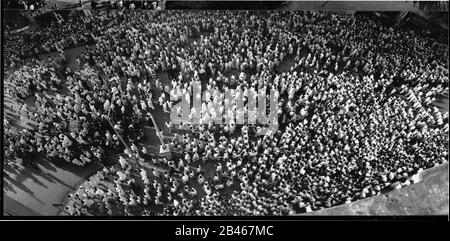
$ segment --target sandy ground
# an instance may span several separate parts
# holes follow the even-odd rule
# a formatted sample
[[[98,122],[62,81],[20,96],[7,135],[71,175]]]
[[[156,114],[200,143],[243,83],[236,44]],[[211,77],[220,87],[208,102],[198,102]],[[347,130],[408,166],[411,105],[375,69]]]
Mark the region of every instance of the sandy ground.
[[[98,164],[91,164],[88,168],[76,167],[68,163],[59,163],[57,165],[42,159],[36,159],[37,168],[29,167],[19,167],[13,168],[6,166],[4,168],[4,213],[12,215],[56,215],[61,207],[61,202],[67,193],[73,190],[82,179],[90,175],[99,167]]]

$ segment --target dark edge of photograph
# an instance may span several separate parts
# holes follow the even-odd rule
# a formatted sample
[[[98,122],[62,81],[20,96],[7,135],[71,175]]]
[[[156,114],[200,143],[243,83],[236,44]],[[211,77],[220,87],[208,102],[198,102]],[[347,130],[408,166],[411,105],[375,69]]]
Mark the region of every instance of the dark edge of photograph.
[[[41,220],[49,223],[53,220],[112,221],[135,224],[146,221],[168,240],[284,240],[300,226],[307,229],[331,223],[338,232],[340,225],[368,226],[374,223],[448,222],[448,1],[160,1],[2,0],[2,134],[3,220]]]

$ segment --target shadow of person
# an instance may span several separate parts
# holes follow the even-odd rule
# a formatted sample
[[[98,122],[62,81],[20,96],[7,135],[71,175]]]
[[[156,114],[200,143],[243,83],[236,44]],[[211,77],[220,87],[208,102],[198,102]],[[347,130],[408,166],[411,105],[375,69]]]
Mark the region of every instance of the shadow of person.
[[[53,182],[57,181],[56,182],[69,188],[71,188],[73,187],[64,182],[63,181],[52,174],[47,172],[48,173],[43,173],[45,172],[41,173],[44,174],[41,176],[45,177],[44,176],[49,179],[53,181],[51,182]]]
[[[4,190],[4,191],[9,192],[13,192],[11,193],[17,194],[17,192],[16,192],[11,184],[5,181],[3,186]]]
[[[10,188],[14,188],[14,186],[18,188],[31,195],[34,195],[33,191],[32,191],[27,187],[20,182],[17,181],[12,178],[8,175],[4,175],[5,184],[7,180],[8,181],[12,184]]]

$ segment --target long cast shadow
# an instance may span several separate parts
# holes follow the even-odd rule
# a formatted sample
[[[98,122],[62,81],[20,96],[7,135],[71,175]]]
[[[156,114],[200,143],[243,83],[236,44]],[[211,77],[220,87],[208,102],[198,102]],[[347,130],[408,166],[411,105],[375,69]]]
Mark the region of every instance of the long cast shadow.
[[[42,172],[42,175],[41,176],[53,182],[54,184],[55,182],[55,181],[60,184],[69,188],[71,188],[73,187],[64,182],[60,179],[48,172],[46,173]]]
[[[15,194],[17,194],[17,192],[16,192],[11,184],[5,181],[3,183],[4,192],[11,192]],[[6,175],[8,174],[3,174]]]
[[[42,166],[39,168],[41,168],[55,172],[57,171],[57,168],[55,166],[49,159],[42,155],[37,155],[34,157],[33,158],[38,161],[37,162],[38,166]]]
[[[39,216],[43,215],[18,201],[9,197],[5,196],[4,198],[4,202],[3,209],[4,214],[11,216]]]
[[[13,186],[15,186],[20,189],[33,196],[34,194],[32,190],[31,190],[20,182],[17,181],[12,178],[8,175],[4,175],[4,180],[6,184],[6,180],[10,182],[12,184],[11,187],[14,188]]]

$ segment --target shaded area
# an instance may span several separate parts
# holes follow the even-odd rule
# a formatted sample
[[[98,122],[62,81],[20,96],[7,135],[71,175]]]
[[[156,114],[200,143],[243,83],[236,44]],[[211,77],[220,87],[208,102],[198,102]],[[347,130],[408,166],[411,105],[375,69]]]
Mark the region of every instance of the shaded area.
[[[4,196],[3,202],[4,214],[6,216],[17,216],[21,215],[32,216],[38,216],[42,214],[40,214],[19,202],[7,196]]]
[[[80,181],[89,176],[102,166],[95,163],[91,163],[84,167],[79,167],[63,162],[58,162],[55,164],[43,158],[36,158],[34,162],[37,164],[33,166],[17,166],[13,167],[4,165],[4,185],[3,189],[4,203],[4,214],[16,215],[56,215],[60,208],[61,202],[67,193],[72,191]]]

